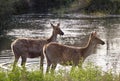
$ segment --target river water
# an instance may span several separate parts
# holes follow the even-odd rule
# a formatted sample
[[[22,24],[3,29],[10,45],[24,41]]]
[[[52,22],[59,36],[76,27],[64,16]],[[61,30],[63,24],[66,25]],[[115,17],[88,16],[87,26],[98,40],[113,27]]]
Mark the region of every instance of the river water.
[[[97,49],[94,54],[90,55],[85,61],[84,64],[88,62],[92,62],[96,65],[101,67],[103,71],[107,71],[112,69],[114,73],[120,73],[120,15],[116,15],[98,16],[83,15],[77,14],[65,14],[61,16],[57,15],[49,14],[24,14],[22,15],[18,15],[14,16],[13,20],[10,24],[11,29],[7,30],[7,33],[3,35],[0,36],[0,67],[4,68],[5,69],[9,69],[9,68],[13,62],[14,58],[14,56],[11,51],[10,46],[13,41],[18,38],[24,37],[31,38],[47,38],[51,36],[52,30],[50,23],[51,23],[55,24],[60,23],[60,26],[64,33],[65,33],[64,36],[58,36],[58,37],[57,41],[62,44],[70,45],[75,46],[84,46],[87,42],[88,35],[93,31],[97,31],[97,33],[101,39],[105,41],[105,45],[99,45],[98,44]],[[39,58],[36,58],[32,59],[27,59],[27,62],[26,67],[29,69],[38,69],[39,67]],[[21,58],[18,63],[18,66],[20,66],[20,64]],[[65,68],[62,66],[58,65],[58,67],[60,67]]]

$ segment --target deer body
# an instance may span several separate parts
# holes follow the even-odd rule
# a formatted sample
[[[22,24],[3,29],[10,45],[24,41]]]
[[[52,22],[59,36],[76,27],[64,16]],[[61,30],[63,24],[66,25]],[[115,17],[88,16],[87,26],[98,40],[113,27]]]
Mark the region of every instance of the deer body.
[[[12,43],[12,49],[13,49],[15,54],[18,54],[14,56],[18,57],[16,56],[20,56],[23,57],[21,56],[25,57],[24,56],[28,58],[33,58],[41,56],[42,48],[44,45],[45,44],[49,43],[45,40],[29,39],[21,38],[22,39],[18,39],[13,42],[15,43]]]
[[[88,44],[87,42],[86,46],[82,47],[77,47],[64,45],[56,43],[50,43],[46,45],[45,44],[43,51],[44,49],[44,55],[46,56],[47,62],[47,67],[48,65],[47,70],[47,72],[50,67],[51,64],[52,66],[52,68],[55,69],[55,68],[58,63],[64,65],[69,64],[67,65],[72,65],[77,66],[79,63],[82,57],[83,61],[94,51],[97,44],[104,44],[104,41],[103,41],[97,37],[96,38],[96,33],[92,33],[89,37]]]
[[[30,58],[41,57],[40,67],[41,66],[42,68],[43,64],[43,58],[44,60],[43,51],[43,47],[44,45],[49,43],[52,42],[56,42],[57,37],[58,33],[59,35],[63,35],[64,34],[60,28],[59,29],[59,24],[56,26],[55,27],[52,23],[51,25],[53,28],[53,32],[51,37],[47,39],[35,39],[23,38],[17,39],[11,44],[11,48],[14,54],[15,58],[13,66],[13,71],[15,68],[16,64],[21,56],[22,60],[21,64],[22,66],[25,65],[27,58]]]

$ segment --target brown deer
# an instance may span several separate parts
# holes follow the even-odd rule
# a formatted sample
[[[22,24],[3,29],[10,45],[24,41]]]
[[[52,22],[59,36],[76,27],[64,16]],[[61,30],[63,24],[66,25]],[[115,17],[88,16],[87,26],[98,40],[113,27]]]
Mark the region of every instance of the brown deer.
[[[101,44],[104,45],[105,43],[105,42],[101,40],[101,39],[96,36],[97,33],[96,32],[92,32],[89,37],[89,39],[86,45],[87,46],[81,47],[77,47],[64,45],[56,43],[53,42],[53,43],[46,44],[43,49],[44,55],[46,57],[47,61],[47,71],[48,73],[48,69],[49,71],[51,64],[52,66],[53,71],[58,63],[62,65],[67,65],[65,64],[70,65],[72,65],[77,66],[79,63],[81,59],[81,57],[83,61],[82,62],[91,54],[92,54],[92,52],[97,48],[95,48],[97,44]]]
[[[59,26],[61,25],[58,23],[57,26],[54,26],[52,23],[51,25],[53,28],[52,36],[50,38],[46,39],[35,39],[25,38],[17,39],[11,44],[11,48],[14,54],[15,58],[13,66],[13,70],[14,70],[17,63],[20,57],[21,57],[22,60],[21,65],[22,66],[26,67],[25,66],[25,65],[27,58],[30,58],[41,57],[40,67],[43,67],[43,58],[44,60],[43,51],[43,46],[48,43],[52,42],[56,42],[57,37],[58,33],[60,35],[64,35],[63,31],[61,30]]]

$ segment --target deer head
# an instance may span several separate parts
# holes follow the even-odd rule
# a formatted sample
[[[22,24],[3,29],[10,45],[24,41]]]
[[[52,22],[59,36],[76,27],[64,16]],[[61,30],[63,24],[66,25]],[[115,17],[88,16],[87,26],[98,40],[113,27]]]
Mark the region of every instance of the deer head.
[[[58,25],[56,26],[51,23],[51,25],[53,28],[53,30],[55,34],[64,35],[63,31],[60,29],[60,23],[56,24]]]
[[[97,36],[97,32],[95,31],[96,32],[92,32],[91,35],[91,41],[94,41],[94,43],[99,44],[105,45],[104,44],[106,43],[98,37]]]

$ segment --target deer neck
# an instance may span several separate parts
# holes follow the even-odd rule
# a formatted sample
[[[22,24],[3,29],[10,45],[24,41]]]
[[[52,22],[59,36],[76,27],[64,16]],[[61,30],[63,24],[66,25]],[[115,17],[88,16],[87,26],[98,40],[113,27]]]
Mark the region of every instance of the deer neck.
[[[57,36],[57,35],[53,30],[51,37],[46,40],[49,42],[56,42]]]
[[[89,40],[86,46],[84,47],[83,52],[83,60],[84,60],[95,51],[95,49],[96,43],[90,39]]]

